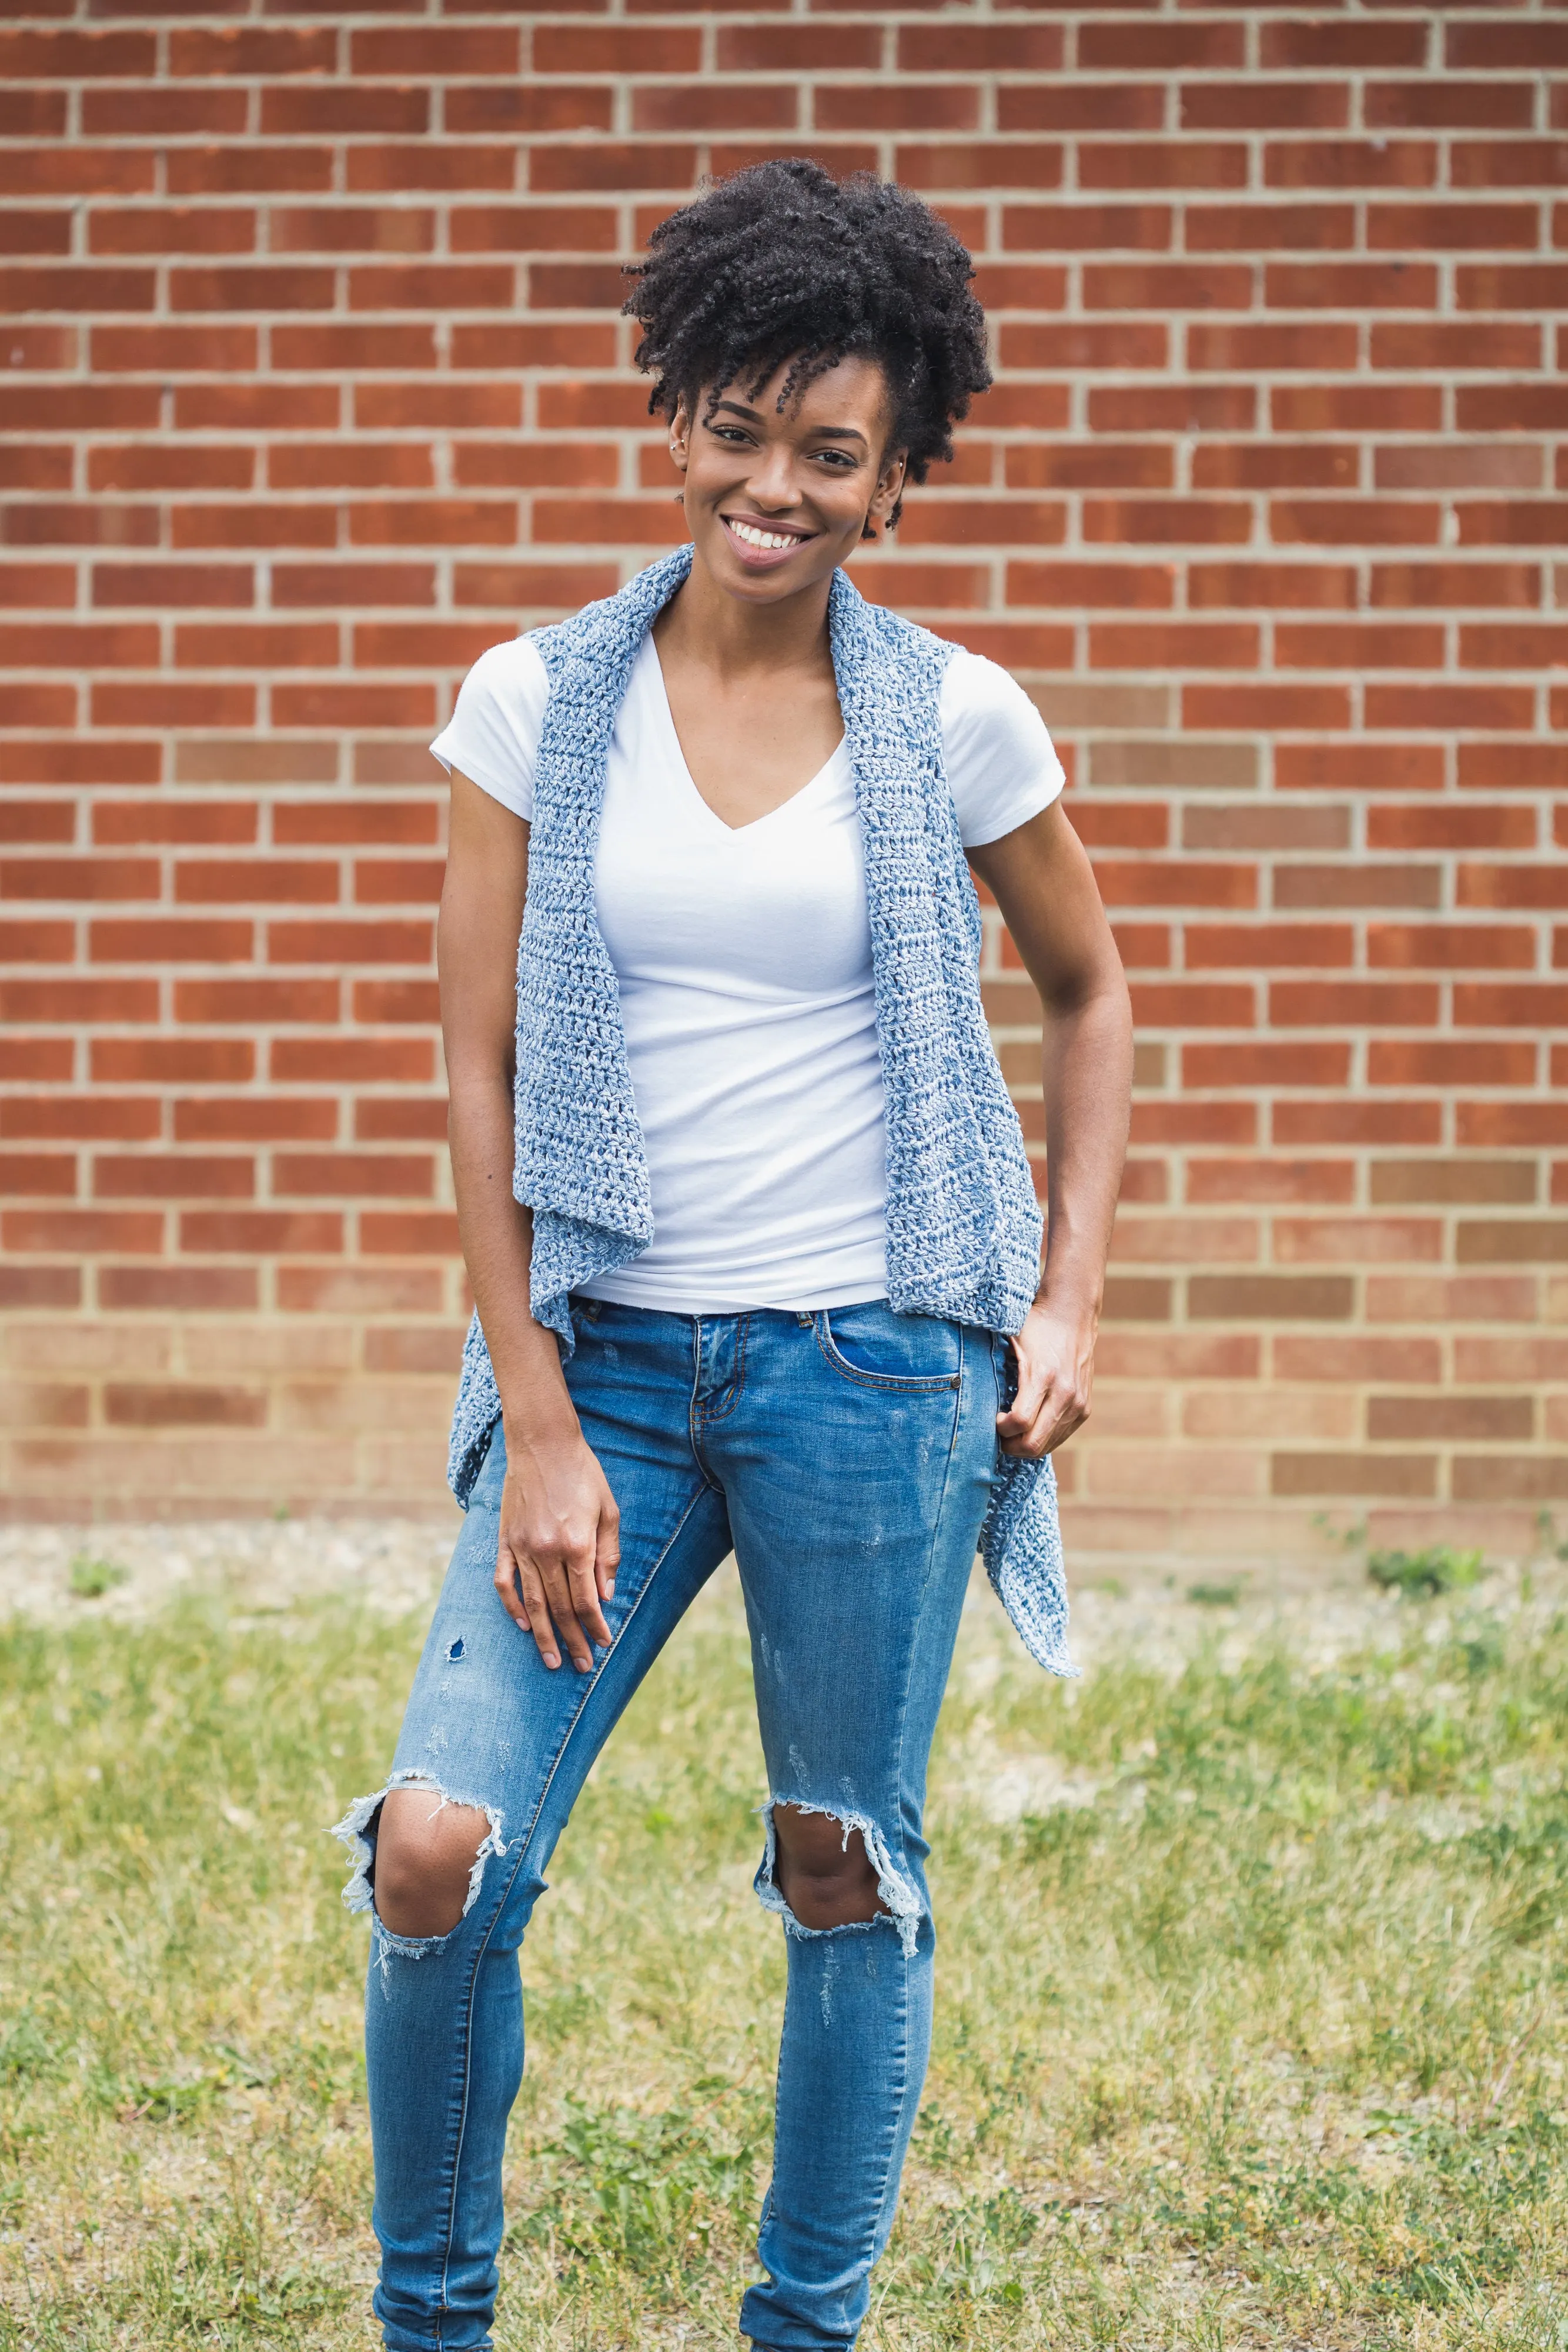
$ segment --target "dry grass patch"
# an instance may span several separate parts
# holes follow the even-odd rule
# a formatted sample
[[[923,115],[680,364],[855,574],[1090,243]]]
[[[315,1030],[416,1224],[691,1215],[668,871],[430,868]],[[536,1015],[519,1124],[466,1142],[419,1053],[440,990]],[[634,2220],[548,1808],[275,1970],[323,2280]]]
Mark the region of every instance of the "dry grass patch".
[[[1361,2351],[1557,2352],[1568,2340],[1568,2108],[1563,2073],[1568,1974],[1568,1623],[1549,1601],[1495,1582],[1426,1601],[1374,1602],[1365,1647],[1312,1660],[1190,1602],[1186,1663],[1124,1656],[1066,1688],[1037,1675],[984,1601],[968,1615],[933,1779],[940,1936],[938,2042],[898,2231],[876,2285],[872,2352],[1114,2347],[1132,2352]],[[369,2347],[369,2168],[358,2032],[365,1927],[342,1915],[327,1822],[382,1776],[423,1624],[332,1601],[244,1620],[209,1595],[132,1622],[89,1602],[68,1624],[14,1623],[0,1649],[0,2346],[5,2352],[210,2347]],[[513,2132],[502,2352],[698,2352],[730,2346],[767,2155],[783,1952],[749,1892],[763,1790],[739,1610],[723,1587],[695,1613],[591,1779],[525,1949],[530,2061]]]

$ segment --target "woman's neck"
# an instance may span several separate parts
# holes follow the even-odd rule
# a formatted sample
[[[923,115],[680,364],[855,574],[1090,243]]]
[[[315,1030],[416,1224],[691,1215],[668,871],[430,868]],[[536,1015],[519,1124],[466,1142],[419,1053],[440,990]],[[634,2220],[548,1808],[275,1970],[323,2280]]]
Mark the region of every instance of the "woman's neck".
[[[718,678],[735,682],[758,671],[819,670],[831,667],[827,615],[831,577],[778,602],[750,604],[720,589],[696,553],[688,578],[656,619],[653,631],[661,654],[712,672]]]

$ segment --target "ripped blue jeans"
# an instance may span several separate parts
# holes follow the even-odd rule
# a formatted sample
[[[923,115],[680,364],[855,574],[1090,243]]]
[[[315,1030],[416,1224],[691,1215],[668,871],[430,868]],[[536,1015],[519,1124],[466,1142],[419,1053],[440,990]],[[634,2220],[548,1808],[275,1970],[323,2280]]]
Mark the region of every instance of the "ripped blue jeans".
[[[459,2352],[489,2345],[503,2221],[501,2186],[506,2123],[522,2077],[523,2021],[517,1952],[553,1848],[600,1748],[694,1598],[733,1547],[744,1590],[769,1798],[757,1893],[787,1932],[788,1989],[779,2065],[773,2173],[762,2210],[758,2253],[768,2282],[749,2288],[739,2315],[744,2334],[781,2352],[852,2347],[868,2306],[870,2273],[886,2242],[929,2053],[934,1945],[921,1831],[927,1758],[994,1469],[1002,1345],[986,1330],[894,1313],[882,1301],[803,1314],[777,1310],[699,1318],[581,1300],[566,1381],[622,1511],[622,1561],[607,1618],[614,1637],[588,1675],[547,1669],[492,1585],[506,1455],[498,1423],[439,1599],[386,1787],[354,1804],[339,1831],[357,1857],[346,1900],[372,1913],[365,2032],[382,2269],[373,2305],[393,2352]],[[483,1810],[488,1821],[460,1922],[448,1935],[413,1941],[389,1933],[373,1912],[374,1840],[386,1790],[409,1784]],[[882,1906],[871,1922],[811,1931],[793,1919],[774,1879],[773,1805],[816,1809],[862,1833]]]

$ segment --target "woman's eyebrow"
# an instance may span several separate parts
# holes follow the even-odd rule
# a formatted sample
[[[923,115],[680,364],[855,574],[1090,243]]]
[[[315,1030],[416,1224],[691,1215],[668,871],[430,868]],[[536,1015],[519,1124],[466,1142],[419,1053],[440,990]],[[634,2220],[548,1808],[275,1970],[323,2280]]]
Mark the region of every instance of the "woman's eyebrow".
[[[867,436],[855,426],[842,425],[820,425],[810,428],[812,434],[832,438],[853,439],[870,446]],[[727,412],[752,423],[762,423],[759,413],[751,407],[728,400],[722,400],[714,404],[710,414]]]

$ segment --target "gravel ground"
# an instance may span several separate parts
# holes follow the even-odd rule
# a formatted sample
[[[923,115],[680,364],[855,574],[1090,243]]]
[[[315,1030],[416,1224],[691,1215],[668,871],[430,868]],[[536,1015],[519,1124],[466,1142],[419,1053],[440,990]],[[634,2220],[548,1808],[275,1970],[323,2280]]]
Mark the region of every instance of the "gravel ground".
[[[335,1592],[388,1617],[431,1606],[459,1523],[451,1518],[229,1520],[68,1527],[22,1524],[0,1529],[0,1612],[59,1622],[86,1612],[139,1621],[181,1592],[219,1593],[243,1614],[284,1615],[302,1601]],[[1322,1562],[1267,1577],[1215,1571],[1211,1582],[1163,1569],[1074,1580],[1072,1639],[1075,1655],[1085,1669],[1130,1653],[1176,1670],[1206,1639],[1217,1641],[1222,1657],[1238,1657],[1278,1643],[1315,1666],[1354,1651],[1396,1645],[1408,1627],[1408,1605],[1368,1582],[1359,1559],[1326,1548]],[[1487,1608],[1546,1622],[1568,1601],[1568,1570],[1552,1559],[1497,1566],[1479,1585],[1427,1612],[1434,1633],[1441,1630],[1445,1610]],[[959,1671],[982,1685],[996,1675],[1017,1647],[977,1570]],[[711,1605],[735,1604],[732,1565],[711,1588]]]

